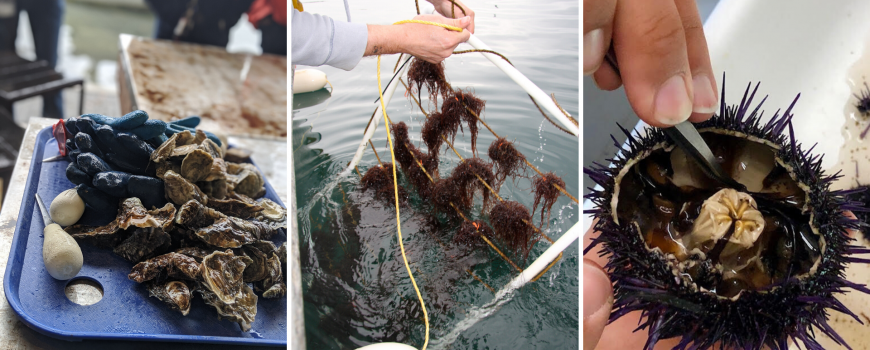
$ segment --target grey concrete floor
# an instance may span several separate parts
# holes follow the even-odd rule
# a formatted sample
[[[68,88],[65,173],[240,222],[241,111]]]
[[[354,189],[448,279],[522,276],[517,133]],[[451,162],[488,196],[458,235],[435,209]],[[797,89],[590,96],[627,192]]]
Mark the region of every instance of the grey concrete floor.
[[[631,108],[625,95],[623,87],[611,92],[599,90],[595,85],[591,77],[583,77],[583,134],[584,138],[583,159],[583,166],[588,167],[594,162],[608,165],[607,159],[613,157],[616,153],[617,149],[609,135],[614,135],[621,146],[626,139],[625,135],[619,130],[617,123],[630,130],[634,128],[639,120]],[[705,21],[720,0],[698,0],[697,5],[702,18]],[[595,184],[585,175],[583,181],[584,192]]]

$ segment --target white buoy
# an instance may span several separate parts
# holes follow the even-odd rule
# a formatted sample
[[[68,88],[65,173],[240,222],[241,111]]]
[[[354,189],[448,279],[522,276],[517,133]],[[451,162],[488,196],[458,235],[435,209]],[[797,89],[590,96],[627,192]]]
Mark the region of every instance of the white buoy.
[[[325,87],[327,83],[326,74],[322,71],[311,69],[306,69],[302,70],[298,70],[294,73],[293,90],[293,94],[304,93],[319,90]]]

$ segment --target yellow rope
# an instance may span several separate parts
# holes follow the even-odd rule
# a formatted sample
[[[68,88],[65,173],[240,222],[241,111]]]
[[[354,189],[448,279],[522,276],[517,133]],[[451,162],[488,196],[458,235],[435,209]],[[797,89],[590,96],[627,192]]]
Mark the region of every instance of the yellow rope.
[[[415,20],[411,19],[412,20],[405,20],[399,21],[394,23],[394,25],[410,23],[414,23],[432,25],[444,28],[450,30],[460,32],[464,30],[458,27],[436,22],[419,20]]]
[[[402,238],[400,217],[398,189],[396,169],[396,162],[390,128],[390,121],[385,110],[385,105],[382,91],[380,75],[380,68],[381,56],[378,54],[377,70],[378,90],[380,97],[381,108],[385,121],[386,130],[388,138],[392,160],[392,167],[394,188],[397,228],[398,239],[405,266],[420,303],[424,315],[425,331],[425,340],[422,349],[425,350],[428,344],[429,336],[429,325],[428,314],[424,302],[409,265],[405,251]]]
[[[396,210],[397,232],[400,248],[406,269],[421,305],[424,317],[425,329],[425,340],[422,349],[426,350],[429,340],[429,324],[428,315],[425,304],[410,267],[404,248],[401,229],[398,188],[396,169],[396,162],[395,155],[390,128],[391,123],[385,109],[385,105],[382,90],[382,86],[380,76],[381,55],[378,55],[377,68],[377,72],[378,90],[380,99],[381,109],[384,117],[392,161],[392,167],[394,187],[395,206]],[[409,23],[413,23],[433,25],[454,31],[462,32],[463,29],[445,24],[436,22],[417,20],[404,20],[394,23],[395,25]]]

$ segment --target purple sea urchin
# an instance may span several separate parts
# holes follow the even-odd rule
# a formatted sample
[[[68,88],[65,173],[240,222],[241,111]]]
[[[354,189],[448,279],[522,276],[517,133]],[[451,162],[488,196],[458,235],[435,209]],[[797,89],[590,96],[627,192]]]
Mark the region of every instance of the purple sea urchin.
[[[595,205],[596,229],[600,234],[583,253],[597,247],[609,261],[605,267],[614,283],[614,301],[611,322],[637,310],[643,313],[638,329],[648,329],[647,349],[652,349],[660,339],[681,338],[675,349],[707,349],[715,347],[749,349],[787,349],[789,341],[800,341],[807,349],[822,349],[812,333],[816,330],[843,344],[842,340],[828,322],[828,308],[858,318],[834,297],[850,288],[870,294],[868,287],[844,279],[845,263],[869,261],[852,255],[870,253],[870,249],[851,245],[847,230],[859,228],[859,221],[844,217],[846,210],[861,211],[863,207],[844,198],[852,191],[834,191],[829,188],[838,175],[824,176],[820,157],[802,149],[791,132],[792,104],[782,115],[776,114],[768,123],[761,123],[760,105],[750,109],[757,85],[750,96],[748,87],[740,104],[727,108],[723,102],[719,115],[695,125],[732,176],[748,188],[745,193],[719,186],[705,177],[658,128],[650,128],[642,136],[628,133],[628,147],[608,166],[596,165],[583,171],[602,188],[588,195]]]
[[[870,115],[870,86],[864,81],[864,89],[860,90],[860,94],[854,94],[857,100],[855,107],[859,112],[862,116],[866,116]]]

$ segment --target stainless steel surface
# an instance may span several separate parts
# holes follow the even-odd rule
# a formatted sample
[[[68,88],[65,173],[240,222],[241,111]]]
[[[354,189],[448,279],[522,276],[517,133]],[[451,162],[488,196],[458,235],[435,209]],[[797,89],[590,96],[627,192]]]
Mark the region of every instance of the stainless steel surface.
[[[158,347],[162,350],[258,349],[264,349],[264,347],[182,343],[167,343],[87,340],[76,342],[71,342],[50,338],[31,329],[20,320],[5,299],[5,291],[0,288],[3,300],[0,304],[0,349],[71,349],[75,350],[108,349],[151,349]],[[31,118],[27,126],[12,176],[9,188],[0,211],[0,270],[5,271],[15,227],[22,203],[24,189],[29,172],[37,133],[44,128],[57,122],[57,119]],[[286,146],[269,148],[271,152],[286,158]],[[256,152],[254,158],[257,162],[257,156],[266,153],[263,148],[253,148]],[[278,194],[286,204],[286,192]],[[274,184],[276,180],[266,175],[270,182]],[[282,166],[280,174],[284,174],[285,170]],[[295,238],[291,234],[291,240]]]
[[[60,160],[66,159],[66,156],[57,155],[59,156],[55,156],[43,159],[43,163],[59,161]]]
[[[35,194],[36,200],[40,210],[42,217],[44,226],[48,226],[49,224],[54,223],[52,219],[51,218],[50,214],[39,194],[37,194],[39,193]]]
[[[662,129],[668,137],[672,139],[676,144],[693,158],[709,176],[718,181],[731,187],[744,191],[746,187],[734,180],[727,174],[723,170],[710,149],[692,123],[687,120],[670,128],[666,128]]]

